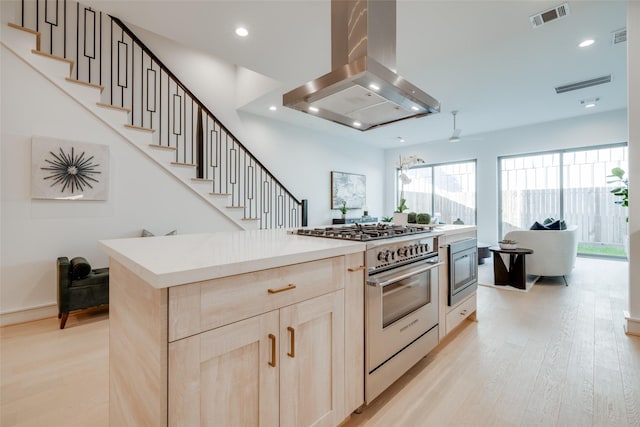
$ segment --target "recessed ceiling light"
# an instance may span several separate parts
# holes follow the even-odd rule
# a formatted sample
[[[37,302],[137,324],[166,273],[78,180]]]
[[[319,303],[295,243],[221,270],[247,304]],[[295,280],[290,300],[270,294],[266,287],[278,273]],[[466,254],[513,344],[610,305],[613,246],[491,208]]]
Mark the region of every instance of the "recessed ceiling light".
[[[236,35],[241,36],[239,37],[244,37],[248,36],[249,33],[247,29],[243,27],[237,27],[235,31]]]
[[[581,42],[580,42],[578,46],[582,48],[590,46],[594,44],[595,42],[595,40],[593,39],[586,39]]]
[[[363,124],[361,122],[355,121],[353,122],[353,126],[358,127],[359,127]]]
[[[595,98],[593,98],[582,100],[580,102],[584,107],[584,108],[588,109],[596,107],[598,100],[599,102],[599,97]]]
[[[415,106],[413,106],[410,108],[414,111],[419,111],[420,109],[420,108],[414,105]]]
[[[276,109],[278,108],[274,105],[273,105],[269,107],[269,110],[274,111],[278,110]]]
[[[404,143],[405,141],[405,139],[404,138],[399,136],[398,138],[397,136],[397,138],[400,143]]]
[[[319,111],[319,109],[317,107],[311,106],[309,107],[309,111],[314,112],[314,113]]]
[[[381,88],[377,85],[373,83],[371,83],[370,85],[369,83],[369,88],[375,91],[379,91],[380,89]]]

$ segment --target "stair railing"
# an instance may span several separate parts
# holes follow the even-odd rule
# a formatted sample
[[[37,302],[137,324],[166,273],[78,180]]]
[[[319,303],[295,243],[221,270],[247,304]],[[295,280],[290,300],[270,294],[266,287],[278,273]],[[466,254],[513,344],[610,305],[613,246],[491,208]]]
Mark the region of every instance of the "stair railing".
[[[231,208],[243,209],[244,219],[258,221],[261,228],[289,228],[307,225],[307,200],[299,201],[284,186],[155,55],[121,20],[74,1],[60,0],[21,0],[21,25],[41,32],[41,50],[53,55],[61,56],[76,61],[73,78],[104,87],[102,98],[104,102],[130,110],[129,126],[154,131],[153,140],[155,145],[175,150],[175,165],[196,168],[196,180],[210,183],[211,195],[228,195]]]

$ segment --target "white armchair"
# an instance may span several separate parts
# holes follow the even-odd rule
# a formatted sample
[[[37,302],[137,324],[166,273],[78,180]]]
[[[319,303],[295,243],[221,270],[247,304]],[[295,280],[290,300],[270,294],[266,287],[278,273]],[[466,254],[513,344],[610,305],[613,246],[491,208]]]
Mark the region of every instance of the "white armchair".
[[[505,241],[507,239],[516,241],[518,247],[532,249],[534,253],[526,257],[526,273],[531,275],[542,276],[563,276],[566,285],[568,285],[565,276],[571,272],[574,267],[577,254],[578,239],[577,234],[577,225],[568,226],[566,230],[517,230],[508,232],[504,237]]]

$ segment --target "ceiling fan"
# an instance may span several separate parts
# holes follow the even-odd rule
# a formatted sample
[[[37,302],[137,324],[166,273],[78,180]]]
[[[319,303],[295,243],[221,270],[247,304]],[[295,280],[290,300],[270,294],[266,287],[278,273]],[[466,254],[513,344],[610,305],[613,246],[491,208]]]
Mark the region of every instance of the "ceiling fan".
[[[461,135],[462,129],[457,128],[456,121],[456,117],[459,112],[458,110],[452,110],[451,113],[453,117],[453,131],[451,135],[448,140],[453,143],[460,142],[462,139]],[[484,138],[465,138],[465,140],[481,140]]]
[[[462,139],[460,137],[461,131],[461,129],[456,128],[456,116],[458,112],[457,110],[452,110],[451,113],[453,117],[453,130],[452,134],[449,138],[450,143],[451,142],[458,142]]]

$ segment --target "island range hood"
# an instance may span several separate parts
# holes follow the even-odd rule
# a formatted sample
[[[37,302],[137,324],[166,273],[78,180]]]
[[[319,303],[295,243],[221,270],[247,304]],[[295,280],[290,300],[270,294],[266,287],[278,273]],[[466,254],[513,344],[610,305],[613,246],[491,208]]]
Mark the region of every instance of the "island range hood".
[[[331,0],[331,39],[332,71],[283,95],[283,105],[310,114],[356,129],[363,131],[411,118],[421,117],[440,112],[440,105],[437,100],[395,73],[396,59],[396,0]]]

